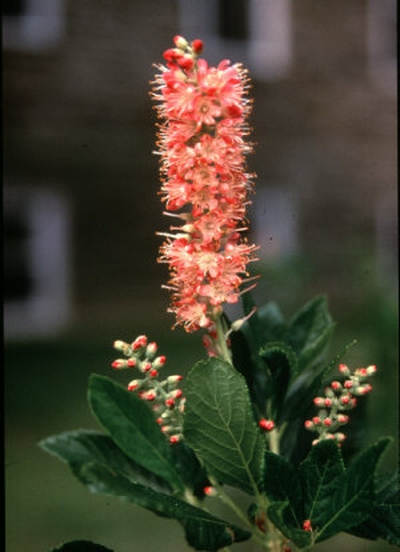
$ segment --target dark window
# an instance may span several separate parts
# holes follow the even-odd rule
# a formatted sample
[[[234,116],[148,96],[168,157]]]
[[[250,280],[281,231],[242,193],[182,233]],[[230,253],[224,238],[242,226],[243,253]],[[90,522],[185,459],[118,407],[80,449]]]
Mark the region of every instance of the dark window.
[[[25,300],[30,297],[33,290],[33,284],[29,261],[29,244],[30,232],[26,223],[21,216],[6,216],[4,223],[4,299],[11,301]]]
[[[248,0],[218,0],[218,32],[221,37],[227,39],[231,39],[246,40],[248,37]]]
[[[25,10],[25,0],[3,0],[2,5],[2,14],[8,16],[19,16],[23,14]]]

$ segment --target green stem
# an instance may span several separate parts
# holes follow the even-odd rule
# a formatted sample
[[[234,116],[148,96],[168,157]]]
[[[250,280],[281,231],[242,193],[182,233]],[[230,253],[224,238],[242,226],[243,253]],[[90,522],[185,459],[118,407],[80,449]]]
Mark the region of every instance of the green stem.
[[[226,338],[227,329],[226,329],[223,321],[222,316],[219,316],[215,322],[217,334],[216,346],[221,357],[232,365],[232,358],[231,353],[227,345]]]

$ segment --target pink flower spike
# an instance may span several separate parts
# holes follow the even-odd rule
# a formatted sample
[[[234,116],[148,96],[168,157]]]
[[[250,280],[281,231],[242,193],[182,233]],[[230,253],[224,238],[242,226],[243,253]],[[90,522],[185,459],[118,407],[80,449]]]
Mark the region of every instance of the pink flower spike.
[[[163,233],[166,240],[160,248],[159,262],[168,263],[170,276],[167,288],[172,292],[170,311],[176,316],[176,325],[182,325],[187,332],[211,328],[222,313],[223,305],[237,303],[243,291],[243,285],[248,279],[247,264],[257,259],[254,255],[257,246],[248,244],[241,231],[247,230],[245,221],[251,177],[246,169],[245,157],[252,148],[244,140],[249,131],[245,121],[251,109],[247,94],[248,84],[246,72],[239,64],[232,65],[226,60],[213,68],[203,59],[197,57],[204,45],[198,38],[190,44],[178,34],[174,39],[175,48],[165,51],[164,56],[168,62],[167,67],[161,66],[154,83],[153,98],[159,102],[158,113],[161,120],[158,144],[160,148],[162,186],[161,192],[167,213],[183,210],[176,217],[182,221],[182,226],[171,226],[171,232]]]

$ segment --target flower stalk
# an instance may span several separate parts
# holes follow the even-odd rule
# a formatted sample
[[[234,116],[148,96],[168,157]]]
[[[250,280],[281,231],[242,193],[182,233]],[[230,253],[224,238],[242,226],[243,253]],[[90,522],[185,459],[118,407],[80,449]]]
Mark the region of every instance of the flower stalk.
[[[177,35],[174,39],[175,47],[163,52],[167,64],[158,66],[159,73],[153,84],[153,97],[158,103],[157,108],[160,121],[158,143],[161,165],[160,169],[163,183],[161,191],[167,214],[175,216],[180,225],[170,227],[170,232],[161,234],[166,238],[160,249],[159,262],[168,264],[170,276],[167,288],[172,291],[172,302],[169,310],[176,315],[176,325],[182,325],[188,333],[203,328],[208,329],[215,325],[220,326],[223,304],[236,303],[243,292],[242,285],[248,277],[247,264],[255,260],[254,253],[257,247],[248,243],[244,234],[247,230],[246,221],[246,208],[249,203],[252,175],[247,172],[245,158],[252,148],[244,139],[249,131],[246,120],[250,112],[251,102],[247,95],[249,85],[246,72],[240,64],[231,65],[226,59],[216,67],[210,67],[204,59],[198,58],[203,46],[199,39],[191,43]],[[219,338],[218,346],[222,357],[229,361],[230,356],[224,343]]]

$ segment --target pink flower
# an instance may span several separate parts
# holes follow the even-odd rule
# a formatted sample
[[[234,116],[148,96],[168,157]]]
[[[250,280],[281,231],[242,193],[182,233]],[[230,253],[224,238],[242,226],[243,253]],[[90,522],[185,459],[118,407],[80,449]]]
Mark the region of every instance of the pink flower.
[[[256,245],[249,245],[243,235],[246,230],[245,219],[252,176],[246,172],[245,156],[252,148],[244,139],[248,132],[246,120],[250,110],[250,102],[247,96],[248,83],[246,73],[240,64],[231,65],[226,59],[216,67],[210,67],[204,59],[197,59],[203,45],[199,39],[190,44],[182,37],[178,36],[173,39],[176,47],[163,52],[168,64],[158,66],[159,72],[153,84],[153,98],[158,101],[158,113],[161,120],[158,144],[161,156],[162,196],[168,214],[175,216],[180,225],[171,227],[161,248],[159,261],[169,264],[170,278],[168,287],[172,292],[172,303],[169,310],[176,315],[176,324],[183,325],[188,332],[203,328],[209,328],[221,314],[223,303],[236,303],[242,291],[242,284],[248,279],[247,264],[255,259]]]

